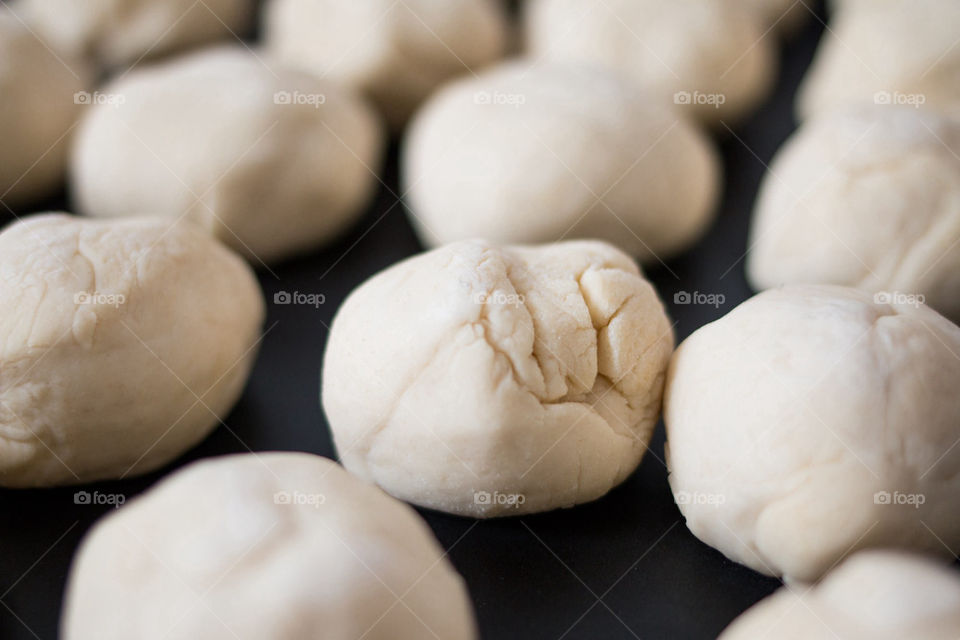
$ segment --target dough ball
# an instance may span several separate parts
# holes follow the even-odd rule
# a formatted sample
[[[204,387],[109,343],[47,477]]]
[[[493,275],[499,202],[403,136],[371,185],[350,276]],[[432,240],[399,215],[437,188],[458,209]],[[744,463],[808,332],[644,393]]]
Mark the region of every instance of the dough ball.
[[[960,436],[960,329],[927,307],[904,304],[875,304],[871,295],[850,288],[808,284],[767,291],[743,303],[726,316],[698,330],[676,350],[668,376],[664,414],[667,433],[667,460],[673,493],[692,533],[730,558],[766,574],[804,581],[814,580],[846,554],[863,547],[899,547],[943,554],[960,549],[960,520],[956,507],[960,493]]]
[[[957,45],[960,4],[954,0],[872,0],[868,2],[846,0],[831,22],[831,29],[825,32],[817,53],[798,94],[797,110],[800,120],[852,105],[868,104],[899,105],[937,110],[953,116],[960,116],[960,49]]]
[[[914,109],[869,106],[852,112],[840,112],[808,121],[777,155],[762,186],[755,214],[747,266],[749,279],[758,290],[784,283],[828,283],[857,287],[886,296],[909,296],[925,302],[954,320],[960,316],[960,123]]]
[[[25,487],[83,483],[144,473],[160,467],[202,440],[231,409],[242,390],[256,354],[264,312],[261,290],[248,266],[238,257],[189,224],[170,226],[166,221],[150,218],[103,222],[50,214],[26,218],[0,232],[0,439],[0,487]]]
[[[694,244],[712,220],[719,196],[720,163],[710,141],[701,132],[615,75],[594,68],[551,65],[532,67],[513,62],[479,76],[454,83],[439,91],[416,117],[403,147],[402,172],[414,223],[422,240],[429,246],[477,237],[504,243],[534,243],[581,237],[605,239],[644,261],[666,258]]]
[[[65,56],[58,57],[5,7],[0,6],[0,144],[0,200],[9,207],[17,207],[32,200],[45,197],[62,183],[66,170],[69,137],[81,107],[76,97],[84,88],[88,73],[84,66]],[[6,213],[6,207],[0,205],[0,212]]]
[[[758,106],[772,87],[776,65],[776,37],[764,37],[764,20],[739,0],[528,0],[525,20],[528,53],[537,60],[562,62],[587,61],[610,67],[636,80],[660,100],[708,124],[717,125],[743,118]]]
[[[673,346],[672,329],[656,293],[628,256],[601,242],[569,242],[540,247],[494,247],[479,241],[452,244],[401,262],[364,283],[350,295],[337,314],[328,342],[323,371],[323,404],[340,457],[347,469],[411,503],[456,514],[485,517],[530,513],[571,506],[599,498],[630,475],[641,460],[659,416],[664,373]]]
[[[54,46],[73,55],[89,56],[104,66],[118,67],[218,40],[238,38],[246,32],[254,18],[254,0],[20,0],[26,18],[40,35]]]
[[[357,219],[373,194],[382,146],[382,132],[371,109],[337,86],[301,73],[268,66],[244,49],[222,48],[194,54],[154,67],[136,70],[103,90],[110,102],[93,106],[82,122],[72,159],[72,179],[77,210],[90,216],[111,217],[140,213],[191,219],[249,258],[264,263],[312,248],[329,240]]]
[[[99,522],[81,545],[68,584],[62,629],[64,640],[304,640],[322,637],[327,640],[411,640],[434,637],[452,640],[468,640],[477,637],[467,590],[428,528],[412,509],[353,477],[329,459],[302,453],[269,453],[226,456],[193,464],[161,481],[157,486]]]
[[[925,558],[896,552],[875,550],[859,552],[829,574],[819,585],[784,587],[743,614],[720,636],[720,640],[751,640],[774,637],[784,640],[900,640],[907,638],[930,640],[954,640],[960,636],[960,574]]]
[[[508,25],[505,13],[497,0],[406,0],[399,2],[387,0],[268,0],[265,16],[266,45],[282,62],[340,82],[363,92],[375,102],[394,128],[401,127],[420,103],[438,86],[455,76],[475,72],[504,54],[508,43]]]

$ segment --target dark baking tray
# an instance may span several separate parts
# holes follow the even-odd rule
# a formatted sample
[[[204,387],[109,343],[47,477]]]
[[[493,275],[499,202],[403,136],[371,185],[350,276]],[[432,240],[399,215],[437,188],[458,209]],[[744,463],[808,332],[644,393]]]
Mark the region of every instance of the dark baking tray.
[[[713,638],[744,609],[776,589],[779,583],[729,561],[689,533],[669,491],[663,457],[663,424],[639,470],[625,483],[594,503],[541,515],[478,522],[421,510],[470,588],[483,638],[498,640],[660,638]],[[347,293],[374,273],[421,250],[398,200],[397,153],[393,144],[378,199],[361,222],[332,247],[259,273],[268,303],[267,333],[247,390],[236,408],[205,442],[163,470],[143,477],[84,488],[134,497],[177,468],[198,458],[245,451],[299,450],[335,457],[325,419],[319,406],[320,364],[331,319]],[[648,271],[676,323],[677,340],[724,314],[751,295],[742,273],[750,211],[766,164],[793,128],[793,96],[823,28],[824,16],[821,12],[783,46],[778,84],[767,104],[745,123],[718,134],[726,173],[723,207],[707,237],[690,253]],[[55,639],[63,591],[72,556],[86,530],[111,507],[75,504],[75,488],[0,491],[0,640]],[[273,304],[278,290],[323,294],[326,302],[318,308]],[[720,306],[676,304],[675,295],[681,291],[723,295]],[[62,197],[19,215],[64,206]]]

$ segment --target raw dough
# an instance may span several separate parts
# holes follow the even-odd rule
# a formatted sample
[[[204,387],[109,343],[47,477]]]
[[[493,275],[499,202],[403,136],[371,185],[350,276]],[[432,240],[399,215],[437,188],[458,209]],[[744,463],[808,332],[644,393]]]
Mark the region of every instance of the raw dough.
[[[323,371],[323,404],[340,457],[348,469],[407,502],[456,514],[484,517],[529,513],[576,505],[602,496],[633,473],[644,453],[660,413],[663,379],[673,343],[671,326],[656,293],[628,256],[601,242],[570,242],[540,247],[495,247],[478,241],[457,243],[406,260],[373,277],[350,295],[336,316],[328,342]]]
[[[242,391],[257,350],[264,313],[261,291],[249,267],[238,257],[186,222],[172,227],[167,221],[148,218],[104,222],[54,214],[28,217],[0,232],[0,486],[19,487],[71,484],[141,474],[164,465],[203,439],[232,407]]]
[[[667,382],[664,411],[670,484],[691,532],[732,559],[767,574],[806,581],[815,580],[846,554],[865,547],[898,547],[947,555],[960,549],[960,445],[960,328],[925,306],[874,304],[872,296],[854,289],[824,285],[785,287],[756,295],[719,320],[701,328],[680,345],[672,361]]]
[[[315,640],[418,640],[424,638],[469,640],[477,637],[467,590],[423,521],[409,508],[351,476],[330,460],[305,453],[269,453],[228,456],[194,463],[99,522],[81,545],[68,584],[62,629],[64,640]]]

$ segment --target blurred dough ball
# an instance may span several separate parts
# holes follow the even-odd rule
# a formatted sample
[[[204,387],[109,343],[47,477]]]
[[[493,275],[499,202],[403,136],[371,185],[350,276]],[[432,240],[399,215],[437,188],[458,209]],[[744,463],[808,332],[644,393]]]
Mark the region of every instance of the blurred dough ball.
[[[627,478],[641,461],[660,413],[663,380],[673,344],[671,327],[657,294],[628,256],[601,242],[569,242],[539,247],[495,247],[478,241],[451,244],[399,263],[368,280],[351,294],[335,317],[324,360],[322,400],[339,455],[347,469],[378,484],[394,496],[428,508],[475,517],[514,515],[567,507],[597,499]]]
[[[298,72],[268,66],[244,49],[221,48],[190,55],[149,68],[138,69],[103,89],[105,103],[93,105],[82,123],[72,158],[72,180],[77,210],[98,217],[151,214],[192,219],[248,258],[260,261],[272,261],[316,247],[333,238],[358,218],[373,194],[383,145],[381,128],[371,108],[338,86]]]
[[[353,477],[331,460],[304,453],[270,453],[226,456],[195,463],[161,481],[147,493],[99,521],[81,545],[68,582],[62,631],[64,640],[309,640],[419,640],[425,638],[472,640],[477,636],[467,589],[428,528],[412,509]]]
[[[871,550],[857,553],[834,570],[818,585],[811,587],[800,585],[784,587],[737,618],[720,636],[720,640],[759,640],[764,637],[784,640],[902,640],[906,638],[929,640],[956,640],[960,635],[960,575],[957,571],[925,558],[892,551]]]
[[[92,221],[64,215],[30,216],[0,232],[0,406],[0,486],[21,487],[80,483],[144,473],[162,466],[202,440],[230,410],[241,393],[253,363],[264,314],[262,294],[250,268],[240,258],[192,226],[148,218],[117,221]]]
[[[646,88],[659,100],[711,125],[742,119],[757,107],[772,87],[776,65],[776,37],[764,34],[764,21],[739,0],[528,0],[525,18],[528,54],[535,60],[561,62],[579,61],[597,63],[622,72]]]
[[[254,1],[249,0],[20,0],[25,17],[39,34],[53,46],[74,55],[89,56],[106,67],[118,67],[150,58],[168,54],[194,46],[218,40],[237,38],[245,34],[254,19]]]
[[[960,117],[960,48],[957,44],[960,21],[960,3],[955,0],[873,0],[869,2],[846,0],[831,22],[831,29],[825,32],[817,53],[798,94],[797,103],[798,117],[802,119],[852,105],[865,104],[919,106]]]
[[[763,20],[766,28],[771,28],[782,34],[791,35],[801,28],[803,24],[811,18],[812,9],[815,5],[815,0],[741,0],[750,8],[759,13]]]
[[[367,94],[378,106],[394,129],[402,126],[417,107],[436,87],[455,76],[474,73],[504,54],[508,44],[508,25],[506,16],[498,0],[329,0],[268,0],[265,16],[266,47],[287,64],[345,84]]]
[[[710,225],[718,203],[721,166],[711,141],[694,126],[614,74],[596,68],[550,65],[531,67],[512,62],[475,77],[452,83],[437,93],[417,116],[404,142],[401,170],[415,226],[423,242],[430,246],[477,237],[503,243],[535,243],[582,237],[607,240],[644,261],[667,258],[691,246]]]
[[[865,547],[898,547],[947,555],[960,549],[960,445],[960,357],[960,328],[927,307],[903,303],[875,304],[871,295],[844,287],[807,285],[771,290],[749,299],[724,317],[695,331],[674,353],[666,386],[664,415],[670,485],[691,532],[732,559],[765,574],[803,581],[815,580],[849,552]]]
[[[61,184],[65,174],[70,133],[79,113],[82,94],[89,71],[68,56],[58,56],[46,48],[44,44],[5,7],[0,7],[0,201],[11,207],[16,207],[47,196]],[[0,205],[0,211],[6,213],[6,208]]]
[[[960,315],[960,123],[917,109],[869,106],[861,109],[836,113],[808,121],[778,153],[762,186],[755,214],[747,266],[749,278],[755,288],[762,289],[785,283],[830,283],[857,287],[869,291],[920,296],[932,307],[956,320]]]

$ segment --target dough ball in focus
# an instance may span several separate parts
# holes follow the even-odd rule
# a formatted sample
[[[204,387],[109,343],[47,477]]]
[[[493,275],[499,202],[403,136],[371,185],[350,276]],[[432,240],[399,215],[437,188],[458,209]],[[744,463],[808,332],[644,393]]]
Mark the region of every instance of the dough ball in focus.
[[[747,265],[750,282],[758,289],[793,283],[824,283],[851,286],[878,293],[880,298],[904,296],[923,301],[954,320],[960,317],[960,123],[912,108],[870,106],[817,118],[806,123],[775,157],[758,198]]]
[[[404,143],[401,171],[414,221],[422,240],[429,246],[477,237],[503,243],[535,243],[582,237],[606,240],[647,262],[672,256],[693,244],[712,221],[719,195],[720,162],[708,138],[682,118],[615,74],[591,67],[511,63],[444,87],[418,114]]]
[[[4,229],[0,240],[0,486],[21,487],[83,483],[144,473],[162,466],[202,440],[224,417],[240,396],[256,354],[264,312],[262,294],[250,268],[243,260],[192,226],[148,218],[103,222],[53,214],[29,217]]]
[[[373,111],[359,99],[334,84],[268,64],[244,49],[220,48],[186,56],[151,68],[137,69],[103,90],[108,101],[92,106],[81,125],[72,160],[72,179],[78,211],[95,217],[116,217],[135,213],[189,218],[253,261],[268,262],[308,250],[329,241],[357,219],[373,194],[383,146],[382,131]]]
[[[692,533],[734,560],[766,574],[804,581],[815,580],[849,552],[868,547],[895,547],[942,554],[960,550],[960,447],[955,446],[960,437],[960,328],[923,305],[874,303],[872,295],[853,289],[825,285],[784,287],[756,295],[719,320],[699,329],[680,345],[673,358],[666,387],[664,413],[670,486]]]
[[[195,463],[161,481],[155,488],[101,520],[86,537],[75,560],[68,585],[62,631],[64,640],[307,640],[321,637],[327,640],[416,640],[435,637],[452,640],[471,640],[477,637],[467,590],[426,525],[413,510],[353,477],[329,459],[302,453],[269,453],[228,456]]]
[[[784,587],[743,614],[720,636],[720,640],[750,640],[775,637],[784,640],[900,640],[907,638],[930,640],[954,640],[960,636],[960,574],[926,558],[885,550],[859,552],[830,573],[818,586],[810,587],[799,585]]]
[[[673,106],[705,123],[723,128],[721,121],[729,123],[745,117],[758,106],[772,87],[776,68],[777,38],[772,34],[763,35],[767,27],[759,14],[739,0],[528,0],[525,21],[528,54],[536,60],[567,63],[576,61],[597,63],[612,68],[635,80],[663,103]]]
[[[504,54],[508,43],[508,21],[498,0],[407,0],[400,2],[384,0],[269,0],[265,13],[266,47],[285,63],[343,83],[367,94],[377,105],[393,128],[401,127],[420,103],[437,87],[452,77],[478,71]]]
[[[515,515],[571,506],[599,498],[630,475],[641,460],[659,416],[664,375],[673,345],[671,326],[656,293],[628,256],[601,242],[569,242],[539,247],[494,247],[479,241],[457,243],[408,259],[376,275],[353,292],[339,310],[328,341],[323,370],[323,404],[340,457],[347,469],[376,483],[397,497],[428,508],[475,517]]]

